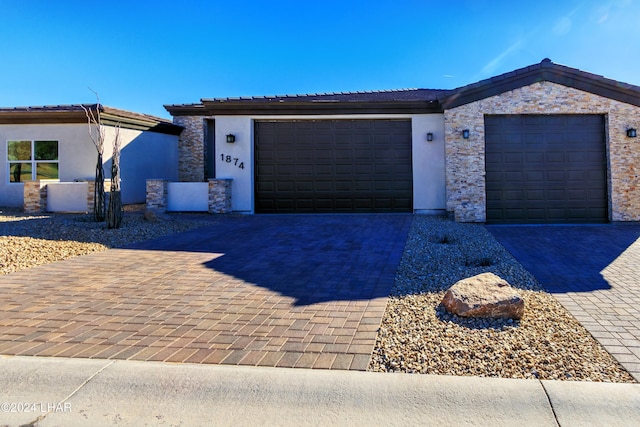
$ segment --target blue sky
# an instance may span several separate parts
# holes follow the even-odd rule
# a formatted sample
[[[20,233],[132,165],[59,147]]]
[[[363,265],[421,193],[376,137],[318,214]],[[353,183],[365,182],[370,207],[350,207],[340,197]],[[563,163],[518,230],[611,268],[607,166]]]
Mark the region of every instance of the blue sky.
[[[96,100],[89,88],[97,91],[104,105],[170,118],[162,104],[194,103],[203,98],[413,88],[454,88],[551,58],[555,62],[640,86],[640,0],[509,0],[394,0],[390,1],[362,0],[285,1],[239,0],[158,0],[152,1],[0,0],[0,107],[89,103]]]

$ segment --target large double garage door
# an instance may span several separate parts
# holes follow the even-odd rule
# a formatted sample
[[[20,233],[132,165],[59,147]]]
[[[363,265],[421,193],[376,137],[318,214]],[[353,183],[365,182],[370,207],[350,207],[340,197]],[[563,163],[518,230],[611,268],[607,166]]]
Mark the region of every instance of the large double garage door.
[[[504,115],[506,116],[485,116],[487,222],[494,223],[591,223],[606,222],[608,217],[607,178],[607,166],[603,115]]]
[[[255,205],[257,213],[368,212],[412,212],[411,120],[301,120],[297,121],[255,121]]]

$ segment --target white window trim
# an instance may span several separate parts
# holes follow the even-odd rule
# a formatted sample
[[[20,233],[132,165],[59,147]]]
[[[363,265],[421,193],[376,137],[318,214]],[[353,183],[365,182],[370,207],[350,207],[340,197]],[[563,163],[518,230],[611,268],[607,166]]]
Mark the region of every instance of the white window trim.
[[[44,138],[33,139],[13,138],[6,141],[6,149],[4,155],[6,163],[6,183],[11,186],[16,185],[23,185],[25,182],[11,182],[11,169],[10,165],[17,163],[30,164],[32,169],[31,172],[31,180],[35,180],[37,172],[37,163],[58,163],[58,179],[59,181],[60,169],[60,141],[57,139],[42,139]],[[55,141],[58,145],[58,160],[35,160],[35,141]],[[30,141],[31,145],[31,160],[23,160],[9,161],[9,143],[17,141]],[[47,181],[51,181],[51,179],[46,179]]]

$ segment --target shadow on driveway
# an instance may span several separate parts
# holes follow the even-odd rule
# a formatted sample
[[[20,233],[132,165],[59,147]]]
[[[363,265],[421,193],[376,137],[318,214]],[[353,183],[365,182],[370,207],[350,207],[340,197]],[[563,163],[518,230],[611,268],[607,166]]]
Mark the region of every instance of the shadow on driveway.
[[[598,225],[506,226],[486,226],[495,237],[527,270],[531,272],[546,290],[552,293],[581,292],[609,289],[613,286],[611,276],[602,273],[610,267],[640,238],[640,224],[608,224]]]
[[[242,217],[228,216],[215,225],[125,247],[131,249],[217,253],[222,255],[205,263],[205,267],[295,299],[295,305],[309,305],[321,302],[367,300],[388,296],[391,289],[413,217],[409,214],[385,214],[363,215],[259,215]]]

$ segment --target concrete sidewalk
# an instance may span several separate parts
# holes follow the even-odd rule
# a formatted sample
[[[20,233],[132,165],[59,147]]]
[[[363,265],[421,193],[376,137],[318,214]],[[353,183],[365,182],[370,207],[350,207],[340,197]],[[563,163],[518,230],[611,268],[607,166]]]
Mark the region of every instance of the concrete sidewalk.
[[[4,356],[0,358],[0,426],[124,426],[165,425],[169,426],[282,425],[384,425],[571,426],[621,426],[640,425],[640,385],[457,377],[320,370],[180,364],[152,362]]]

